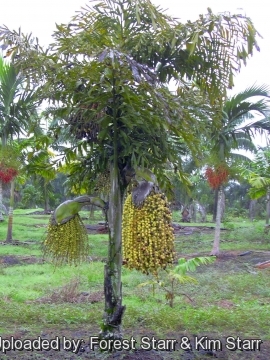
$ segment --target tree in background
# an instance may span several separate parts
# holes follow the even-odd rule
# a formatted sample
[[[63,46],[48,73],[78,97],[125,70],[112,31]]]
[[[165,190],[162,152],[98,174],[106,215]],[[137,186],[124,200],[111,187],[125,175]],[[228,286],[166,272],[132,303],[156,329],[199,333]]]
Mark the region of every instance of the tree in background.
[[[252,200],[258,199],[264,196],[266,197],[266,225],[270,224],[269,223],[270,209],[270,151],[269,147],[264,149],[260,149],[257,153],[254,160],[246,164],[242,169],[242,174],[248,181],[251,186],[248,192]]]
[[[27,183],[23,184],[20,188],[20,200],[18,204],[17,202],[17,207],[25,209],[32,209],[38,207],[36,206],[40,207],[43,202],[42,199],[42,194],[41,190],[36,187],[32,181],[31,177],[30,179],[27,180]]]
[[[205,129],[205,123],[198,114],[204,113],[204,121],[208,118],[220,120],[221,106],[227,88],[233,86],[233,75],[257,45],[255,37],[257,33],[250,19],[235,15],[215,15],[210,11],[193,23],[182,24],[162,12],[149,1],[140,0],[135,3],[131,0],[105,0],[78,13],[68,25],[58,25],[54,34],[55,44],[44,52],[37,44],[31,44],[26,36],[20,34],[20,40],[14,45],[13,58],[28,77],[29,81],[40,81],[43,97],[51,100],[53,106],[51,111],[57,122],[53,131],[56,137],[64,132],[71,145],[64,153],[67,162],[81,155],[80,177],[93,177],[101,173],[110,173],[110,190],[108,214],[109,230],[109,247],[104,279],[105,309],[102,336],[108,338],[122,337],[120,329],[124,308],[122,301],[121,268],[122,264],[121,241],[123,199],[132,174],[140,171],[146,180],[155,181],[145,169],[150,169],[160,186],[164,188],[167,182],[166,172],[169,162],[175,168],[179,175],[184,180],[179,151],[183,142],[195,153],[198,142],[196,134]],[[179,84],[175,95],[169,91],[168,82],[173,79]],[[11,37],[8,29],[1,28],[0,37],[8,43]],[[70,204],[74,212],[85,201],[84,197]],[[196,80],[196,86],[190,86],[190,80]],[[58,222],[66,220],[60,216],[58,211]],[[19,33],[12,32],[14,40]]]
[[[50,209],[49,203],[49,199],[50,195],[53,190],[51,182],[56,178],[56,170],[51,166],[55,153],[47,147],[41,145],[37,147],[37,143],[33,138],[28,141],[24,142],[26,143],[32,144],[32,149],[27,148],[27,163],[24,168],[24,172],[29,176],[32,176],[36,188],[41,190],[43,202],[44,212],[47,213]]]
[[[40,180],[40,176],[33,177],[28,175],[26,177],[23,169],[20,173],[19,180],[16,185],[16,190],[19,195],[17,198],[16,205],[18,208],[27,209],[33,209],[37,207],[42,207],[44,211],[45,200],[44,195],[44,189]],[[59,172],[56,172],[56,177],[48,183],[49,191],[48,190],[49,200],[49,208],[53,209],[60,203],[67,200],[68,189],[64,184],[67,178],[65,175]],[[23,179],[20,178],[23,177]]]
[[[227,214],[233,218],[238,217],[244,217],[248,216],[248,212],[251,205],[250,203],[250,199],[247,193],[250,187],[247,181],[244,180],[241,176],[237,181],[233,180],[230,180],[227,185],[224,189],[226,201],[226,207],[228,210]]]
[[[34,123],[33,119],[36,115],[36,106],[32,91],[26,91],[24,87],[25,78],[19,70],[11,63],[5,63],[2,57],[0,57],[0,133],[2,154],[8,154],[8,151],[4,149],[9,145],[11,149],[16,149],[12,146],[12,142],[15,137],[19,137],[23,132],[29,130]],[[9,220],[7,240],[9,243],[12,239],[12,224],[14,200],[14,175],[11,181],[11,192],[9,216]],[[2,208],[2,182],[5,181],[5,176],[0,178],[0,221],[3,221]],[[2,163],[8,161],[8,155],[6,160],[2,156]],[[6,172],[9,170],[2,167],[2,172]]]
[[[211,187],[216,190],[217,196],[216,227],[214,243],[211,255],[219,255],[220,232],[222,199],[224,196],[224,184],[226,183],[233,168],[230,164],[233,160],[244,159],[248,159],[243,155],[234,153],[233,150],[238,150],[243,149],[253,151],[257,150],[252,141],[256,132],[270,131],[270,119],[268,115],[269,109],[269,98],[270,94],[268,86],[256,86],[254,85],[232,97],[225,102],[223,109],[220,127],[214,127],[212,134],[210,156],[213,166],[206,169],[206,177]],[[253,120],[257,114],[264,116],[259,120]],[[253,98],[259,98],[259,100],[253,101]]]
[[[15,179],[18,174],[20,165],[18,148],[13,144],[12,146],[6,144],[5,146],[1,146],[0,153],[0,182],[6,184],[10,184],[10,203],[8,217],[8,226],[7,233],[6,242],[12,242],[12,231],[13,219],[14,199],[14,195]]]

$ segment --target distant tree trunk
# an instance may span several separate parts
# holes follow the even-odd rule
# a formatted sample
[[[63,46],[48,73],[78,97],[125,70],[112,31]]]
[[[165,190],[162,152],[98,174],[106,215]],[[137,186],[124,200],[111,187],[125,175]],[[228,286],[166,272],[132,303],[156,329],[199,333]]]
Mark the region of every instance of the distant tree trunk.
[[[11,243],[12,241],[13,220],[14,199],[15,179],[14,181],[14,178],[11,182],[10,195],[10,203],[8,219],[8,227],[6,241],[7,243]]]
[[[90,205],[90,212],[89,219],[93,220],[94,218],[94,205]]]
[[[217,209],[215,227],[215,236],[213,246],[211,253],[211,255],[213,255],[218,256],[220,252],[220,236],[221,218],[222,205],[223,191],[223,187],[221,186],[218,190],[218,194]]]
[[[224,189],[222,192],[221,207],[221,222],[224,216],[226,207],[225,196]]]
[[[269,225],[270,208],[270,190],[268,190],[266,198],[267,201],[266,206],[266,225]]]
[[[217,209],[218,197],[218,189],[213,190],[215,191],[214,196],[215,194],[214,199],[213,214],[213,222],[216,222]]]
[[[196,203],[192,202],[192,204],[190,206],[190,210],[191,214],[190,214],[192,221],[192,222],[196,223],[197,215]]]
[[[4,221],[3,212],[3,185],[1,179],[0,182],[0,222],[3,222]]]
[[[181,214],[182,214],[182,217],[181,222],[190,222],[190,215],[189,210],[185,207]]]
[[[46,214],[49,210],[49,196],[46,182],[44,182],[44,211]]]
[[[257,200],[251,200],[249,206],[249,216],[251,221],[253,221],[255,218],[256,208]]]
[[[111,189],[110,193],[108,214],[109,236],[108,260],[105,266],[104,277],[105,308],[103,322],[102,330],[100,334],[100,338],[105,339],[122,339],[121,328],[122,318],[125,308],[122,304],[122,284],[121,280],[122,258],[122,217],[123,195],[121,190],[119,170],[115,163],[111,165],[110,173],[111,183]]]
[[[205,206],[204,206],[200,204],[199,205],[199,210],[201,217],[201,222],[203,222],[203,224],[206,220],[206,211]]]

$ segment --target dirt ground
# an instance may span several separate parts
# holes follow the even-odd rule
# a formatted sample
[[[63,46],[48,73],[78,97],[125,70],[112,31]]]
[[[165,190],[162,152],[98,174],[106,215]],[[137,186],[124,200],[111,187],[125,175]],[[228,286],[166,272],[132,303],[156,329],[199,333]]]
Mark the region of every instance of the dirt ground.
[[[209,233],[213,232],[214,228],[214,226],[198,226],[194,227],[190,226],[184,226],[177,223],[173,223],[173,226],[175,235],[191,235],[194,233]],[[104,223],[105,222],[101,222],[97,224],[86,225],[87,230],[89,234],[106,233],[109,231]],[[224,230],[226,229],[222,229],[220,230]]]

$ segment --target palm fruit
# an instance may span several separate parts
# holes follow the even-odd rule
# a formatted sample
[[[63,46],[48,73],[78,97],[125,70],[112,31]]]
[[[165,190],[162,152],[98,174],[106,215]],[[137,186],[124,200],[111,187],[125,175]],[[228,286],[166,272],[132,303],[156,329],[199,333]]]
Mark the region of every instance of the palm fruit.
[[[109,194],[110,190],[110,175],[108,171],[101,173],[98,174],[96,178],[95,191],[99,194],[105,194],[105,195]]]
[[[66,222],[62,224],[55,223],[54,217],[51,218],[48,226],[46,238],[43,242],[43,251],[44,257],[50,258],[55,265],[61,265],[65,263],[72,264],[76,265],[82,261],[86,260],[89,253],[89,247],[87,231],[78,213],[76,215]]]
[[[168,201],[164,194],[158,193],[152,190],[140,205],[136,207],[131,194],[128,195],[125,202],[123,212],[122,234],[123,248],[123,262],[128,268],[138,270],[144,273],[157,275],[158,270],[166,268],[167,265],[173,263],[175,255],[174,248],[174,231],[171,225],[172,219],[172,215],[168,205]]]

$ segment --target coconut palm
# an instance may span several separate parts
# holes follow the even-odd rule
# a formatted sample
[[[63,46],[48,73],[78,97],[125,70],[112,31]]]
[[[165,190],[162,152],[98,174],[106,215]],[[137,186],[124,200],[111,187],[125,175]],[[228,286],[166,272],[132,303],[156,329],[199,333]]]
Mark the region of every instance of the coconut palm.
[[[270,90],[266,85],[259,86],[254,85],[228,99],[224,104],[220,126],[215,128],[212,133],[212,146],[210,150],[210,156],[215,165],[222,164],[228,164],[234,160],[243,160],[248,158],[244,155],[238,154],[232,151],[242,149],[256,152],[256,148],[252,140],[253,140],[256,133],[270,132],[269,102]],[[216,228],[214,244],[211,255],[219,255],[220,228],[222,199],[224,195],[222,183],[216,190],[217,205],[216,208]],[[257,115],[263,116],[263,118],[256,120]]]

